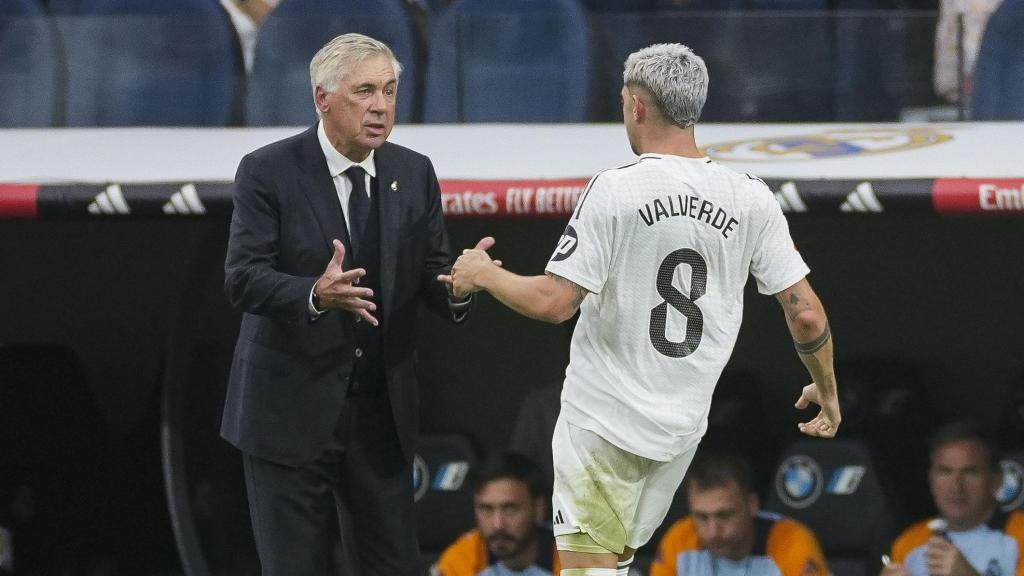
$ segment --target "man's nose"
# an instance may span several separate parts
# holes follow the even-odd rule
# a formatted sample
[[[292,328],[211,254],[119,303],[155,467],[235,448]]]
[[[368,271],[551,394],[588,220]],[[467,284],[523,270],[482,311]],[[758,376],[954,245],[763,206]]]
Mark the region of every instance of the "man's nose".
[[[371,100],[371,105],[370,110],[375,112],[384,111],[386,108],[386,99],[382,92],[375,92]]]

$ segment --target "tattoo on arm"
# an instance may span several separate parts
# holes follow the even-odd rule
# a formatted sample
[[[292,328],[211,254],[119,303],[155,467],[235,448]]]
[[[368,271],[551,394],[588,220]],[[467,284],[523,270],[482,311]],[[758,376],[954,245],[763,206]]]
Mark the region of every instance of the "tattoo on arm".
[[[584,299],[589,292],[584,288],[569,280],[556,274],[548,272],[546,274],[558,283],[565,285],[573,289],[574,294],[573,305],[573,309],[578,309]]]
[[[797,352],[802,355],[809,355],[814,353],[821,349],[831,338],[830,326],[827,322],[825,328],[822,334],[810,342],[804,343],[794,341]]]
[[[799,314],[799,313],[812,307],[812,300],[806,296],[802,297],[795,291],[788,293],[788,296],[782,295],[785,298],[779,298],[779,302],[783,305],[784,312],[790,321],[794,320]]]

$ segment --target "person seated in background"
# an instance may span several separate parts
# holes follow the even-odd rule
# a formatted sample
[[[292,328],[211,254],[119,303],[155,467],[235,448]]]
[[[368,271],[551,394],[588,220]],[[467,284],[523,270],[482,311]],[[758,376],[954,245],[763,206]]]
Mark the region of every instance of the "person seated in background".
[[[772,576],[826,576],[829,571],[822,549],[815,536],[807,527],[792,519],[760,510],[759,499],[753,487],[750,466],[746,459],[727,451],[699,450],[684,479],[683,488],[686,492],[690,514],[672,525],[659,544],[657,555],[650,568],[650,576],[718,575]]]
[[[996,498],[1002,479],[998,449],[987,433],[974,422],[955,422],[937,430],[930,441],[930,467],[928,473],[930,492],[940,516],[919,521],[905,530],[893,543],[891,558],[883,558],[882,576],[1010,576],[1024,573],[1024,511],[1018,510],[1006,513],[999,509]]]
[[[442,553],[437,563],[431,569],[431,576],[551,576],[559,573],[560,568],[555,557],[554,537],[549,523],[542,522],[548,515],[548,494],[543,474],[534,462],[519,454],[505,452],[492,455],[472,472],[476,528],[464,534]]]

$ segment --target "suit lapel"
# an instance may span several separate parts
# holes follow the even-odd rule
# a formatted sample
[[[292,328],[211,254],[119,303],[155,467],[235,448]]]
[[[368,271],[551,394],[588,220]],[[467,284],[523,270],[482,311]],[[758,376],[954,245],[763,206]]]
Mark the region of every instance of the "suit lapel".
[[[375,194],[377,194],[379,214],[380,232],[380,276],[383,311],[383,326],[387,326],[387,320],[392,307],[395,288],[397,259],[397,246],[399,239],[399,226],[402,203],[402,192],[399,184],[399,171],[391,153],[391,146],[387,142],[375,151],[375,161],[377,174]],[[396,183],[394,189],[391,183]]]
[[[327,164],[317,136],[317,127],[313,126],[305,134],[302,140],[302,156],[300,160],[301,173],[299,187],[311,205],[328,252],[328,257],[333,254],[332,240],[336,238],[341,240],[345,246],[346,253],[342,268],[349,270],[353,265],[353,256],[347,228],[339,202],[336,188],[328,170]]]

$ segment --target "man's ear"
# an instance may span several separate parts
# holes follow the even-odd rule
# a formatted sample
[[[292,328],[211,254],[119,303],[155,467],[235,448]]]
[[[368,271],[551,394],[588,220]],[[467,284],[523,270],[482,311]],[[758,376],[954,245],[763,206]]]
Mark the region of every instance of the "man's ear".
[[[318,110],[322,112],[327,112],[329,107],[328,100],[329,93],[320,86],[315,86],[314,93],[315,104]]]
[[[636,94],[631,92],[630,96],[633,104],[632,111],[634,121],[639,122],[643,121],[647,116],[646,103]]]

